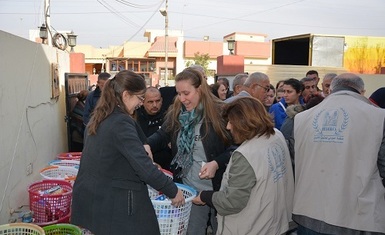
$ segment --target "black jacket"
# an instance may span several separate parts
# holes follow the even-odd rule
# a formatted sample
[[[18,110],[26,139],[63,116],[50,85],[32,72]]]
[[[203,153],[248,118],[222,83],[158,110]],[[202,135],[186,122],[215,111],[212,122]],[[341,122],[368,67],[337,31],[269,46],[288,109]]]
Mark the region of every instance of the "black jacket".
[[[101,96],[101,91],[99,87],[97,86],[95,90],[90,92],[87,96],[85,103],[85,106],[83,116],[83,121],[84,125],[87,125],[91,117],[91,115],[98,101]]]
[[[85,135],[85,141],[78,174],[73,189],[72,213],[71,223],[75,224],[88,229],[95,234],[101,234],[105,235],[112,234],[159,234],[158,222],[150,199],[146,183],[172,198],[177,194],[177,187],[172,181],[154,166],[144,149],[141,141],[138,136],[136,123],[130,116],[117,109],[98,126],[96,135]]]
[[[154,133],[160,128],[163,123],[164,112],[160,111],[155,115],[148,115],[143,106],[137,110],[136,113],[137,121],[139,125],[143,131],[147,138],[148,137],[150,136]],[[172,156],[171,149],[168,147],[165,148],[158,151],[152,151],[154,162],[158,163],[161,167],[167,170],[171,170],[170,168],[170,164],[172,160]]]
[[[219,168],[216,172],[215,176],[212,180],[214,190],[216,191],[220,189],[222,177],[230,158],[230,152],[226,151],[227,147],[228,147],[216,133],[213,128],[213,126],[209,123],[209,130],[206,134],[205,127],[205,121],[204,119],[200,129],[200,133],[203,138],[202,141],[206,157],[208,162],[215,160],[218,164]],[[172,142],[171,143],[172,156],[175,157],[177,150],[177,143],[176,143],[178,135],[177,131],[166,132],[165,130],[167,123],[166,121],[160,129],[148,138],[147,141],[153,151],[158,151],[163,148],[167,147],[168,143]],[[181,179],[174,178],[174,180],[180,182]],[[179,169],[173,169],[174,173]]]

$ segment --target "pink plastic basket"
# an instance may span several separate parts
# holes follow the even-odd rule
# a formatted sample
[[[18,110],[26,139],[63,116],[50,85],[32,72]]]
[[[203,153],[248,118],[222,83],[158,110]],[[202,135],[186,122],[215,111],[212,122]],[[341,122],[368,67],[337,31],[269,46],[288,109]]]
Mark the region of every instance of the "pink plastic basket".
[[[29,186],[28,190],[29,194],[29,198],[30,208],[33,213],[33,222],[40,226],[44,226],[52,224],[69,222],[70,216],[70,211],[72,196],[72,187],[70,183],[62,180],[44,180],[33,183]],[[61,189],[53,193],[48,192],[54,188],[59,188]]]
[[[80,160],[81,156],[82,156],[82,152],[67,152],[65,153],[61,153],[57,155],[57,158],[61,160]]]

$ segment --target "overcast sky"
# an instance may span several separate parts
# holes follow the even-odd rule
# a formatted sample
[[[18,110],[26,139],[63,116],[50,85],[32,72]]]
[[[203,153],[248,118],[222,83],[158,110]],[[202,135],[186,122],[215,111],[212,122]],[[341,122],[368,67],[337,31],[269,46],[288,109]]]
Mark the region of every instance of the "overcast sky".
[[[268,35],[268,39],[271,39],[307,33],[341,35],[385,36],[385,0],[168,0],[169,30],[183,30],[186,40],[203,40],[203,36],[209,36],[212,41],[221,41],[225,35],[235,32],[260,33]],[[88,44],[98,47],[106,47],[110,45],[121,45],[125,40],[138,41],[146,41],[143,36],[145,29],[165,29],[164,17],[159,13],[159,9],[165,6],[164,1],[147,0],[51,0],[51,26],[56,30],[73,30],[78,36],[78,44]],[[0,0],[0,30],[27,38],[30,29],[37,29],[44,21],[44,0]]]

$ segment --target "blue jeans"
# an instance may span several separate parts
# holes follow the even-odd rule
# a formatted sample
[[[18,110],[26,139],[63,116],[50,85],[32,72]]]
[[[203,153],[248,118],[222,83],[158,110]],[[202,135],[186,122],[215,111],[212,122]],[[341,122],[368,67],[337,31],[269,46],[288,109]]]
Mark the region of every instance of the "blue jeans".
[[[215,210],[211,208],[208,206],[199,206],[192,204],[192,206],[190,214],[189,223],[187,231],[187,235],[206,235],[207,226],[207,222],[210,220],[213,230],[213,234],[215,234],[217,229],[217,221],[215,213]]]

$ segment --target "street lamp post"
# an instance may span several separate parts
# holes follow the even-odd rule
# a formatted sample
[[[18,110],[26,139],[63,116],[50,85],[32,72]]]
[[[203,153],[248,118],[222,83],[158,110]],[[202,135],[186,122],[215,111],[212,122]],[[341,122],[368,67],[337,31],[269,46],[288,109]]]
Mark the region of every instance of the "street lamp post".
[[[165,9],[160,10],[160,12],[165,18],[165,69],[164,78],[165,84],[163,85],[167,86],[168,82],[168,0],[166,0],[165,5]]]
[[[102,61],[102,65],[101,72],[106,72],[105,68],[105,64],[106,54],[102,54],[102,58],[103,56]]]

